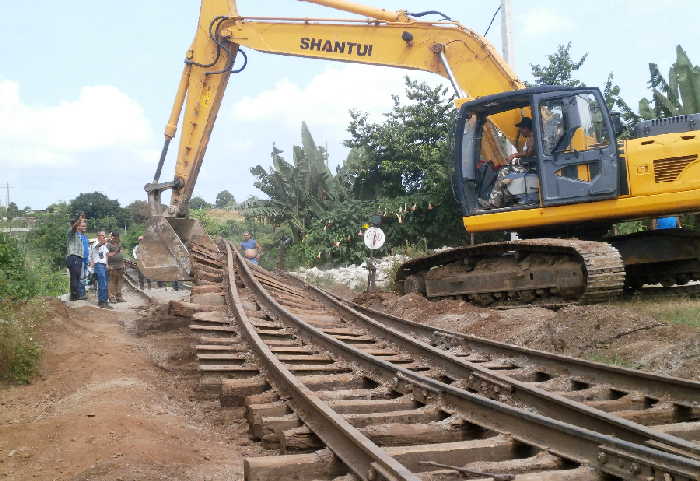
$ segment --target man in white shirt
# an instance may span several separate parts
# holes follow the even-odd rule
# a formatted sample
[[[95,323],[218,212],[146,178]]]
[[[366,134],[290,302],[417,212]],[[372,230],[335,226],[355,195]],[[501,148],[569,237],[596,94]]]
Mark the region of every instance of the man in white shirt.
[[[107,262],[109,250],[106,243],[104,230],[97,233],[97,240],[90,252],[90,266],[93,267],[97,279],[98,289],[97,287],[98,306],[102,308],[111,309],[113,308],[108,302],[108,283]]]

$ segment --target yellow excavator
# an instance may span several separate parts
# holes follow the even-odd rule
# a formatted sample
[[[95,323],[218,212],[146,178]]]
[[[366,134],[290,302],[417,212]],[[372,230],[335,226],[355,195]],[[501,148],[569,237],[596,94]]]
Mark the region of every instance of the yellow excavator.
[[[197,221],[187,217],[188,205],[229,77],[245,68],[244,47],[268,53],[430,71],[448,79],[457,93],[458,114],[454,129],[453,191],[463,210],[463,222],[468,232],[515,231],[521,240],[468,246],[408,262],[400,267],[396,280],[405,292],[418,292],[429,297],[466,296],[482,305],[500,301],[530,302],[557,299],[597,302],[619,295],[624,287],[638,287],[646,283],[681,284],[700,277],[700,236],[678,229],[660,230],[604,239],[612,224],[631,219],[672,215],[700,210],[700,114],[639,123],[633,140],[617,141],[621,128],[619,116],[609,113],[599,89],[551,86],[526,88],[486,39],[439,12],[388,11],[341,0],[301,0],[360,15],[352,19],[240,17],[234,0],[202,0],[197,32],[189,50],[165,134],[165,143],[153,182],[146,185],[152,217],[143,240],[139,266],[147,277],[160,280],[190,279],[191,253],[210,241]],[[169,143],[174,136],[184,105],[185,109],[174,180],[160,183],[160,176]],[[529,152],[504,176],[503,159],[523,149]],[[170,207],[162,208],[161,193],[172,188]],[[499,205],[490,203],[495,188],[502,191]],[[439,15],[436,21],[421,20],[428,15]],[[530,126],[525,137],[522,125]]]

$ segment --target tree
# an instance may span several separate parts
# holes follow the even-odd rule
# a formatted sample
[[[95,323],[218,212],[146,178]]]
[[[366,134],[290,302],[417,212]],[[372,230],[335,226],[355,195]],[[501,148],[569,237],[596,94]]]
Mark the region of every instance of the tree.
[[[16,240],[0,232],[0,301],[7,302],[28,299],[37,295],[39,291],[37,279],[34,279],[27,266],[24,253],[20,247],[20,243]]]
[[[110,199],[100,192],[94,192],[92,193],[82,193],[70,202],[69,209],[72,217],[76,217],[80,212],[84,213],[88,219],[91,228],[105,228],[104,224],[108,223],[118,228],[130,224],[131,220],[128,210],[120,207],[119,201]],[[105,219],[101,223],[95,221]]]
[[[190,207],[193,209],[209,209],[213,206],[212,205],[205,201],[202,197],[198,196],[196,196],[191,198],[190,203]]]
[[[351,112],[351,122],[348,128],[351,138],[344,143],[352,149],[345,166],[344,179],[352,178],[353,186],[352,191],[356,198],[367,199],[429,193],[440,195],[449,189],[449,159],[451,147],[450,137],[455,114],[455,110],[444,86],[432,87],[405,77],[407,104],[403,105],[397,95],[392,96],[394,104],[391,111],[385,114],[385,121],[381,123],[370,123],[367,113]]]
[[[245,201],[245,217],[263,218],[276,225],[286,225],[292,233],[294,242],[300,241],[304,236],[308,225],[327,208],[328,204],[339,197],[340,188],[327,165],[328,156],[324,148],[317,147],[306,124],[302,122],[301,131],[302,145],[293,147],[293,163],[287,162],[282,156],[283,151],[274,146],[271,155],[273,164],[269,171],[259,165],[250,170],[257,179],[254,185],[268,196],[270,200]]]
[[[653,93],[651,101],[645,98],[641,99],[639,103],[639,111],[642,118],[649,119],[667,117],[684,114],[692,114],[700,111],[700,66],[694,66],[682,47],[679,44],[676,48],[676,60],[669,70],[668,79],[664,78],[656,63],[649,63],[650,77],[648,84]]]
[[[571,56],[571,41],[566,44],[558,46],[556,52],[547,56],[548,65],[530,64],[532,74],[535,79],[535,85],[556,85],[573,87],[584,86],[584,83],[577,79],[573,78],[573,74],[581,68],[587,58],[588,53],[584,54],[578,61],[574,61]]]
[[[8,220],[12,220],[13,218],[18,216],[20,212],[16,203],[12,202],[11,201],[8,205],[6,212],[6,216]]]
[[[215,203],[216,207],[221,209],[228,208],[233,208],[235,205],[235,199],[233,195],[227,190],[223,190],[217,194]]]
[[[617,110],[620,112],[622,121],[625,126],[625,130],[620,136],[620,138],[628,138],[630,128],[639,121],[639,117],[620,95],[621,88],[616,84],[614,82],[614,75],[611,71],[604,86],[603,93],[604,98],[609,111]]]
[[[147,222],[150,216],[150,211],[147,201],[137,200],[129,204],[126,208],[129,212],[130,216],[135,223],[139,224],[143,224]]]
[[[31,244],[38,250],[46,253],[48,260],[52,267],[56,269],[65,268],[66,250],[66,238],[70,223],[69,216],[66,210],[58,208],[52,213],[40,215],[36,224],[31,234]]]

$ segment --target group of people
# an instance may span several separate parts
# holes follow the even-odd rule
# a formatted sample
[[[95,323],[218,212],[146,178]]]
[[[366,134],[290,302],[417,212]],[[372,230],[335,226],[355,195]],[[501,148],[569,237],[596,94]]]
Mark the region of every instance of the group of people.
[[[90,273],[93,273],[97,286],[98,307],[112,309],[111,303],[124,302],[122,291],[124,275],[124,260],[120,238],[118,232],[112,232],[108,240],[105,231],[97,232],[97,240],[91,245],[85,233],[87,229],[87,220],[82,214],[72,222],[67,235],[67,264],[70,276],[70,301],[87,300],[86,289],[86,281]]]
[[[91,244],[86,235],[87,223],[86,217],[82,214],[72,222],[67,234],[67,255],[66,260],[70,278],[70,301],[87,300],[86,289],[87,279],[92,275],[96,283],[98,304],[100,308],[112,309],[111,303],[125,302],[122,293],[125,265],[119,233],[112,231],[108,239],[104,231],[98,232],[96,241]],[[246,259],[252,263],[257,264],[262,251],[261,247],[249,232],[245,232],[240,245]],[[149,290],[152,284],[139,270],[139,283],[142,290],[147,282]],[[132,255],[137,260],[140,255],[140,244],[143,238],[139,236],[139,244],[134,247]],[[173,289],[178,290],[180,286],[179,281],[173,281]],[[165,283],[158,281],[158,287],[164,287]]]

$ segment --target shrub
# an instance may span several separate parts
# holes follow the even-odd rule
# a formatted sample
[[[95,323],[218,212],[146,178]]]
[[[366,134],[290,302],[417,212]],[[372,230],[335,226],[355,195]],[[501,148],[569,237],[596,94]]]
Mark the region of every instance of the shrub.
[[[19,383],[29,383],[30,379],[36,372],[41,353],[41,349],[37,339],[38,325],[48,317],[47,307],[43,301],[37,299],[24,303],[6,301],[0,304],[0,380]]]
[[[24,253],[20,248],[16,240],[4,234],[0,234],[0,301],[7,301],[26,300],[39,294],[39,287],[34,277],[26,266]]]

